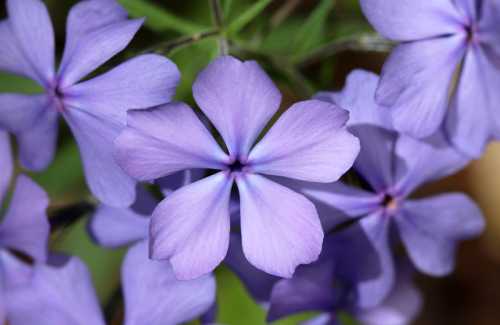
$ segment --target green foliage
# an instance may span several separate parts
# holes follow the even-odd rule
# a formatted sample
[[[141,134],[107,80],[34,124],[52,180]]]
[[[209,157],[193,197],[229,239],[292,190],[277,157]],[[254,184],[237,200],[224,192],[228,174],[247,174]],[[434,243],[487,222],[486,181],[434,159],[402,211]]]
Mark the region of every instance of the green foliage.
[[[254,19],[270,4],[272,0],[258,0],[250,7],[239,16],[230,23],[227,28],[227,36],[234,36],[239,32],[246,26]]]

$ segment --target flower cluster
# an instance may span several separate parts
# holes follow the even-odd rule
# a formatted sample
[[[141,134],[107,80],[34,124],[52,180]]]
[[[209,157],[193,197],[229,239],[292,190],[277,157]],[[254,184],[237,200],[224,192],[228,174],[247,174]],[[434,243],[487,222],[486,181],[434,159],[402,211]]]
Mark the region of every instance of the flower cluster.
[[[259,64],[222,54],[199,73],[191,88],[197,110],[173,99],[181,75],[173,61],[156,54],[138,55],[97,76],[93,73],[128,45],[144,21],[128,19],[126,11],[114,0],[81,0],[68,13],[64,53],[56,70],[54,32],[47,9],[41,0],[6,0],[8,18],[0,23],[0,70],[31,78],[44,89],[38,95],[0,94],[0,201],[5,197],[14,174],[14,157],[9,135],[15,136],[21,167],[37,172],[47,168],[55,155],[59,117],[67,123],[78,145],[89,190],[101,203],[89,221],[89,232],[95,243],[108,248],[130,246],[122,263],[121,278],[125,325],[154,325],[179,324],[199,317],[205,324],[216,322],[216,283],[213,272],[222,262],[237,274],[253,298],[267,309],[269,322],[303,311],[318,311],[322,314],[304,324],[337,324],[341,313],[348,312],[365,325],[408,324],[421,309],[422,299],[411,278],[415,272],[441,277],[453,271],[456,247],[461,241],[479,236],[485,225],[480,209],[462,192],[415,198],[412,194],[423,185],[455,173],[483,152],[485,145],[500,133],[493,106],[500,102],[493,87],[500,76],[498,67],[499,33],[493,26],[500,18],[498,1],[463,0],[423,1],[360,0],[364,14],[382,36],[398,42],[379,76],[363,70],[352,70],[340,92],[323,92],[280,111],[281,93]],[[49,199],[43,190],[26,176],[19,175],[0,227],[0,325],[7,319],[11,325],[106,324],[86,265],[78,258],[49,252]],[[152,195],[151,188],[161,189],[162,201]],[[346,173],[359,181],[347,182]]]

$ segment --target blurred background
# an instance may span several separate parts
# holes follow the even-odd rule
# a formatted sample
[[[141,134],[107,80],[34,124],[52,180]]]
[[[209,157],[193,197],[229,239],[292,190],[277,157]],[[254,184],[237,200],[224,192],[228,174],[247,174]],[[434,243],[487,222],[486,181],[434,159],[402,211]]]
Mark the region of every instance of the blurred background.
[[[357,0],[220,0],[218,10],[213,9],[214,0],[163,0],[119,0],[133,17],[146,17],[146,22],[128,49],[107,63],[97,74],[138,53],[152,51],[166,55],[178,65],[183,75],[176,99],[193,103],[190,86],[197,73],[215,57],[226,51],[241,58],[257,60],[272,77],[284,94],[283,109],[298,100],[307,99],[317,91],[341,89],[348,73],[356,67],[379,72],[391,45],[376,35],[361,14]],[[500,192],[500,175],[496,170],[500,164],[500,144],[492,144],[483,158],[470,164],[465,170],[441,182],[427,186],[420,194],[448,191],[465,191],[478,201],[487,219],[487,230],[480,239],[463,244],[459,250],[456,272],[445,278],[436,279],[420,276],[417,280],[424,294],[425,303],[423,311],[415,324],[500,325]],[[88,237],[85,229],[88,216],[70,210],[74,217],[59,226],[52,236],[52,249],[80,256],[91,269],[96,290],[112,324],[120,324],[119,299],[119,272],[123,250],[108,250],[95,246]],[[46,171],[31,176],[47,190],[51,198],[50,214],[83,201],[92,200],[86,186],[77,148],[66,126],[61,124],[61,135],[56,159]],[[252,302],[235,276],[225,268],[217,270],[219,309],[219,323],[231,325],[265,325],[265,312]],[[46,0],[53,20],[59,57],[64,45],[64,31],[67,12],[76,0]],[[0,92],[21,92],[32,93],[40,91],[39,87],[29,80],[0,73]],[[296,324],[307,316],[300,315],[274,324],[287,325]],[[5,17],[5,6],[3,0],[0,6],[0,17]]]

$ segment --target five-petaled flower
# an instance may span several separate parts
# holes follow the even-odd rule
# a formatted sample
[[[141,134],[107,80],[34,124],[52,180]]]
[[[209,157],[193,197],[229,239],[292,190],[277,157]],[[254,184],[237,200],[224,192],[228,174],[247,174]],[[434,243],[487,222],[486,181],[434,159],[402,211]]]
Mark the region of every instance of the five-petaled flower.
[[[8,19],[0,22],[0,69],[33,79],[44,88],[44,93],[38,95],[0,94],[0,126],[16,134],[19,145],[21,162],[27,168],[34,170],[44,169],[52,159],[56,145],[59,114],[67,121],[79,146],[88,184],[93,194],[106,203],[119,206],[128,206],[134,201],[136,183],[116,165],[112,155],[113,140],[125,124],[127,109],[145,108],[169,102],[174,93],[179,77],[178,69],[170,60],[157,55],[144,55],[131,59],[102,75],[86,81],[79,81],[126,47],[142,24],[142,19],[128,20],[126,11],[113,0],[84,0],[74,6],[68,15],[65,51],[57,73],[54,66],[55,57],[54,34],[49,15],[45,6],[40,0],[7,0]]]
[[[401,43],[393,51],[384,66],[376,96],[378,103],[390,107],[394,123],[397,130],[419,138],[430,136],[442,127],[446,130],[446,135],[459,150],[472,157],[479,157],[484,150],[486,144],[492,139],[500,139],[500,114],[496,111],[500,98],[497,86],[500,82],[500,31],[497,26],[500,16],[500,2],[495,0],[443,0],[439,1],[405,0],[362,0],[361,4],[366,17],[383,36]]]
[[[151,235],[151,256],[156,259],[169,259],[178,277],[182,279],[194,278],[212,271],[224,258],[228,249],[230,226],[229,207],[231,188],[235,182],[239,190],[242,243],[246,258],[259,269],[278,276],[290,277],[297,265],[315,261],[321,251],[323,231],[314,205],[303,196],[260,175],[265,174],[316,182],[334,182],[350,168],[359,151],[359,141],[344,129],[349,113],[332,104],[316,100],[299,102],[287,110],[258,143],[253,145],[266,125],[279,109],[281,94],[263,70],[254,61],[242,62],[226,55],[217,59],[201,72],[193,86],[194,97],[203,112],[213,124],[224,140],[228,153],[221,148],[190,107],[182,103],[173,103],[157,108],[141,111],[129,111],[127,126],[115,142],[117,161],[128,174],[142,181],[155,179],[184,169],[205,168],[221,171],[175,191],[160,203],[152,214]]]

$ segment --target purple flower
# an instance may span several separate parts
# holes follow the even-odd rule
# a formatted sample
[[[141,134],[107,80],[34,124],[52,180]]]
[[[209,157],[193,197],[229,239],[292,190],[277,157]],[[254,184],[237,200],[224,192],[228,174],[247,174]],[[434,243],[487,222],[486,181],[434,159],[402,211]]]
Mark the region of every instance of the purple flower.
[[[422,1],[418,0],[362,0],[361,4],[365,14],[376,30],[389,39],[401,42],[393,51],[384,67],[376,94],[377,101],[382,105],[391,107],[394,124],[397,130],[421,138],[431,135],[444,123],[447,135],[458,149],[475,158],[481,155],[487,142],[492,139],[498,139],[500,132],[500,119],[495,107],[500,100],[496,86],[500,81],[500,72],[498,63],[500,58],[500,33],[497,27],[500,20],[500,5],[499,1],[463,0]],[[460,73],[455,85],[454,76],[458,69]],[[449,93],[453,94],[450,100]]]
[[[0,202],[1,202],[9,186],[13,172],[14,165],[13,164],[12,154],[9,136],[8,133],[0,130],[0,166],[3,166],[0,170]]]
[[[142,181],[154,179],[182,170],[201,168],[221,170],[214,174],[175,191],[159,204],[152,215],[151,234],[151,256],[156,259],[169,259],[177,276],[181,279],[191,279],[212,271],[224,258],[228,250],[230,222],[229,202],[232,185],[236,182],[239,192],[243,252],[247,259],[257,268],[278,276],[290,277],[297,265],[314,261],[320,253],[323,233],[314,205],[303,196],[260,175],[268,174],[316,182],[334,182],[350,167],[359,150],[359,142],[343,128],[348,118],[347,112],[331,104],[316,100],[299,102],[285,112],[259,143],[254,144],[266,125],[278,110],[281,99],[279,91],[258,64],[252,61],[242,62],[232,57],[226,56],[217,59],[201,72],[193,86],[193,95],[200,108],[213,124],[224,140],[228,153],[224,152],[190,107],[182,103],[174,103],[150,110],[129,112],[127,127],[115,141],[117,161],[128,174]]]
[[[126,47],[142,24],[142,20],[128,20],[126,12],[113,0],[84,0],[71,9],[67,22],[67,38],[63,57],[58,70],[54,67],[54,35],[49,15],[43,2],[36,0],[7,0],[8,20],[0,22],[0,69],[33,79],[43,87],[46,92],[38,95],[0,94],[0,126],[16,134],[19,145],[21,163],[27,168],[33,170],[43,170],[51,161],[55,152],[59,114],[67,122],[78,143],[88,184],[93,194],[106,203],[119,206],[129,206],[134,200],[135,182],[116,165],[112,155],[112,142],[126,122],[126,109],[144,108],[166,103],[171,99],[179,79],[179,73],[175,65],[166,58],[155,55],[144,55],[134,58],[99,76],[89,80],[79,81]]]
[[[149,259],[147,238],[150,215],[157,202],[144,190],[139,190],[135,204],[130,208],[119,208],[101,205],[91,220],[89,228],[93,237],[100,245],[112,248],[130,244],[134,244],[128,251],[122,266],[122,284],[125,301],[125,325],[138,325],[142,324],[161,325],[180,324],[200,316],[208,311],[215,302],[215,278],[210,274],[193,280],[181,281],[176,279],[169,263],[165,261],[155,261]],[[170,180],[175,181],[181,178],[189,178],[186,173],[180,173],[184,175],[171,175]]]
[[[329,235],[325,241],[325,246],[318,261],[309,265],[301,266],[291,279],[282,279],[275,284],[271,293],[268,320],[273,321],[296,313],[308,311],[322,312],[319,316],[304,323],[304,325],[321,324],[340,324],[338,317],[339,312],[348,312],[363,324],[377,325],[396,324],[408,324],[417,314],[421,305],[420,294],[411,282],[411,273],[408,267],[399,268],[397,283],[387,298],[383,297],[380,303],[367,308],[363,304],[368,300],[380,300],[380,297],[374,297],[374,292],[364,292],[359,290],[364,281],[380,276],[380,267],[376,253],[370,242],[362,230],[356,224],[342,231]]]
[[[379,255],[384,276],[363,284],[366,291],[388,293],[394,283],[394,268],[390,241],[393,234],[402,241],[412,262],[419,271],[436,276],[445,275],[452,271],[454,264],[454,254],[459,241],[478,236],[484,228],[484,221],[480,210],[472,200],[462,193],[448,193],[420,199],[410,199],[411,193],[422,184],[447,176],[463,167],[468,162],[443,140],[438,134],[426,141],[414,139],[392,131],[383,112],[372,100],[378,81],[377,75],[362,71],[354,71],[348,78],[346,86],[342,92],[334,94],[323,93],[319,97],[331,100],[348,109],[350,113],[349,129],[360,138],[362,148],[359,156],[354,165],[355,169],[368,184],[371,190],[366,190],[338,183],[331,185],[301,183],[296,185],[306,196],[331,208],[331,218],[339,211],[344,218],[357,220],[371,240]]]

